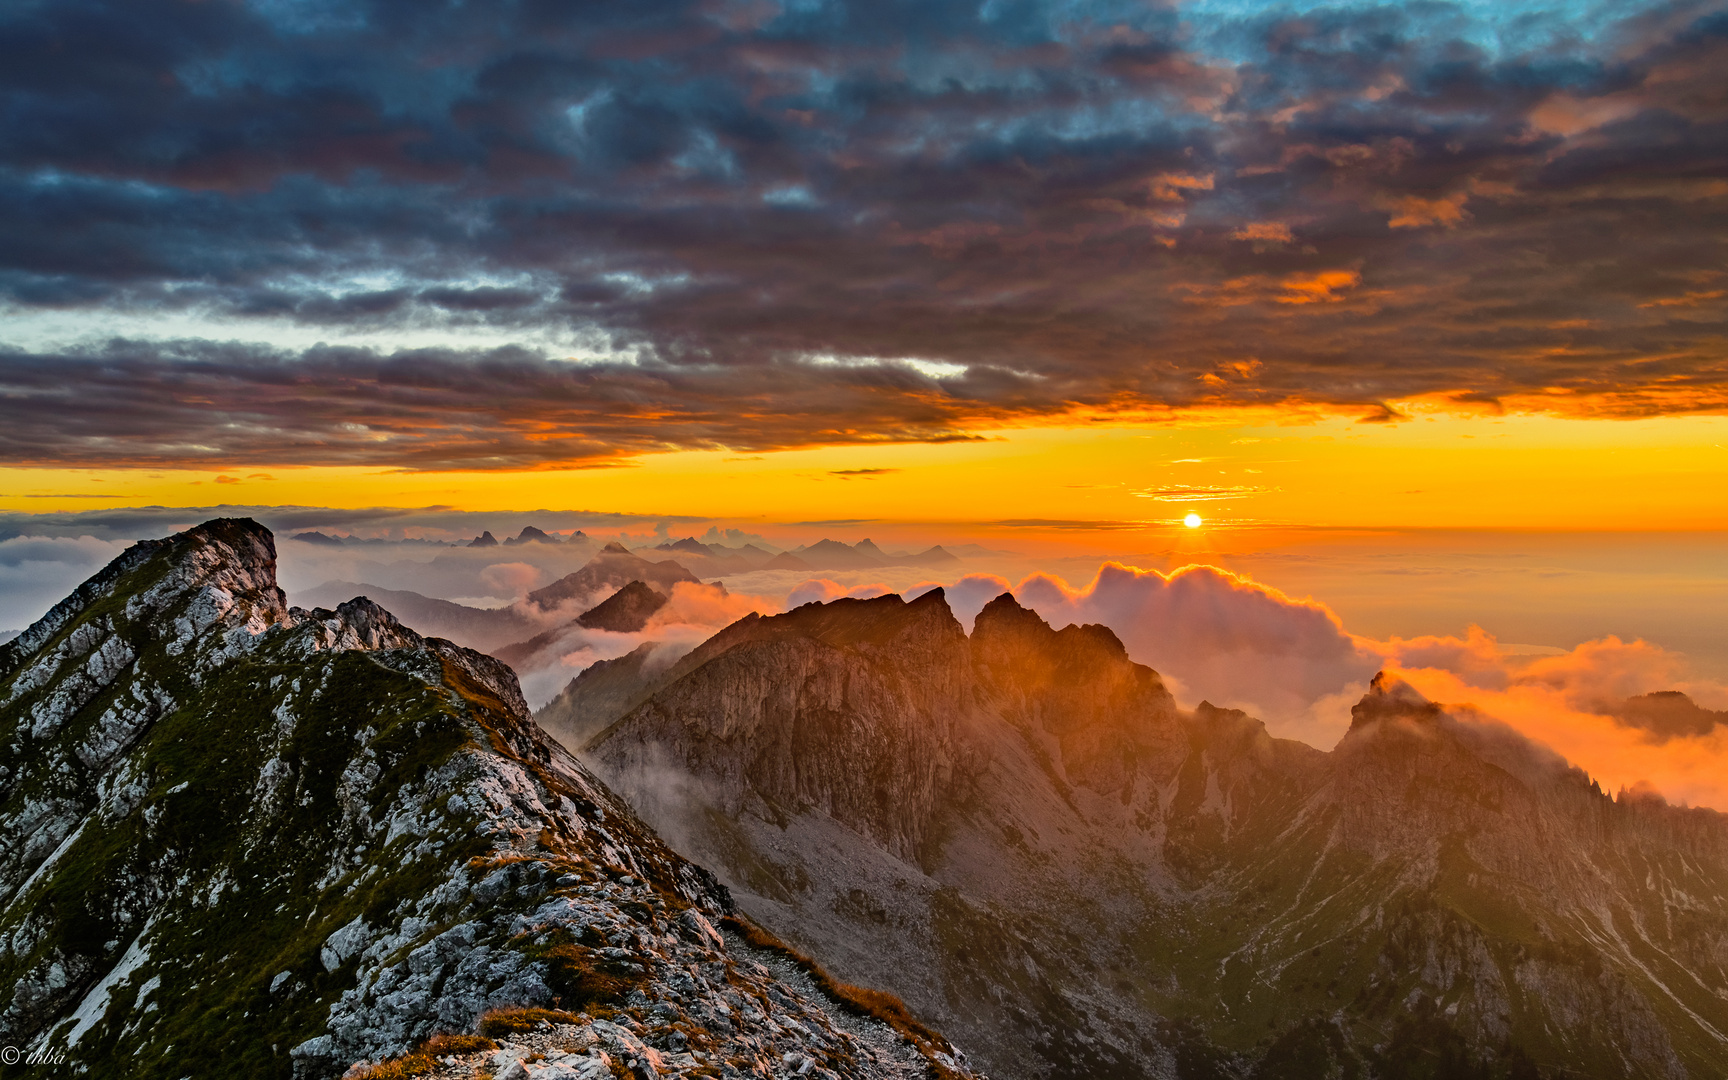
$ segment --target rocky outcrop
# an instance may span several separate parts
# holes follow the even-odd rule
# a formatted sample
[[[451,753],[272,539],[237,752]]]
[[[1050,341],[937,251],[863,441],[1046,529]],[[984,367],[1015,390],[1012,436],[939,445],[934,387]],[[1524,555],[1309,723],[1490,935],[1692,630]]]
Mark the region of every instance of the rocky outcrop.
[[[1190,713],[1101,626],[1052,627],[1005,595],[983,609],[968,640],[939,596],[846,600],[734,624],[662,673],[609,672],[607,695],[571,693],[593,725],[619,714],[582,752],[676,845],[719,870],[747,912],[832,961],[842,975],[891,987],[954,1033],[996,1074],[1015,1078],[1429,1074],[1436,1059],[1457,1076],[1717,1077],[1728,1046],[1728,821],[1645,797],[1611,798],[1548,751],[1381,678],[1355,709],[1353,729],[1332,754],[1273,738],[1251,716],[1203,703]]]
[[[255,1076],[336,1077],[354,1063],[400,1056],[438,1032],[468,1032],[488,1011],[505,1010],[558,1056],[504,1058],[437,1064],[449,1075],[631,1075],[917,1077],[967,1071],[947,1043],[922,1028],[910,1036],[845,1011],[809,979],[785,975],[780,958],[718,929],[733,909],[724,886],[662,844],[607,788],[531,722],[511,671],[493,658],[417,634],[363,597],[330,610],[289,609],[275,583],[273,541],[255,522],[227,520],[133,547],[0,653],[0,1041],[60,1055],[73,1074],[109,1077]]]

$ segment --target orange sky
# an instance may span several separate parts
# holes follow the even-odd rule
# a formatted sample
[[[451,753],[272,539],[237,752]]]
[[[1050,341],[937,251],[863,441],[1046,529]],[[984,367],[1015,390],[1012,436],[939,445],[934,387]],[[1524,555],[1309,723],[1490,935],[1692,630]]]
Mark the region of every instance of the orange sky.
[[[874,518],[887,530],[992,533],[998,521],[1103,522],[1165,531],[1192,509],[1214,530],[1289,527],[1496,528],[1562,530],[1708,530],[1728,528],[1728,419],[1712,416],[1577,421],[1543,416],[1469,417],[1432,413],[1389,425],[1336,418],[1277,424],[1252,415],[1152,426],[1109,424],[1005,430],[982,442],[856,446],[770,453],[682,452],[642,455],[617,468],[510,472],[405,472],[365,468],[243,467],[224,471],[0,469],[0,509],[37,513],[130,505],[295,504],[339,507],[444,505],[477,510],[550,508],[702,516],[766,528],[795,522]],[[1094,543],[1074,527],[1033,528],[1013,527],[1015,536],[1046,535],[1064,547]],[[1105,548],[1121,548],[1120,540],[1093,535]]]

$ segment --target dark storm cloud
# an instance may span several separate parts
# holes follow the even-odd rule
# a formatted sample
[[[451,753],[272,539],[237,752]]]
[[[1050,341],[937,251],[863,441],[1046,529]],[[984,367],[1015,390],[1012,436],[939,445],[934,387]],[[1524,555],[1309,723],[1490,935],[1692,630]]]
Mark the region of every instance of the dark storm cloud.
[[[677,446],[770,447],[948,437],[1059,413],[1306,402],[1396,421],[1386,402],[1423,394],[1490,410],[1537,398],[1555,411],[1625,416],[1728,406],[1728,275],[1721,269],[1728,205],[1728,19],[1718,4],[1651,4],[1610,23],[1569,12],[1501,17],[1482,5],[1357,6],[1225,15],[1132,4],[770,3],[495,4],[59,2],[0,11],[0,289],[14,318],[91,313],[130,338],[163,312],[209,326],[208,341],[21,346],[0,356],[0,457],[13,462],[380,462],[412,467],[503,467],[601,459]],[[337,335],[484,331],[517,347],[463,352],[245,346],[286,325]],[[565,364],[552,340],[587,340],[592,362]]]

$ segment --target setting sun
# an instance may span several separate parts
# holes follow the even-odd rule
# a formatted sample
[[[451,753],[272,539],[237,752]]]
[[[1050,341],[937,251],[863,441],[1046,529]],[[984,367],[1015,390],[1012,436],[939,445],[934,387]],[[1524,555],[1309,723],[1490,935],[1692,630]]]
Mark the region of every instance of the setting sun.
[[[1202,523],[1202,518],[1196,513],[1190,512],[1183,520],[1185,526],[1192,529],[1200,527]]]

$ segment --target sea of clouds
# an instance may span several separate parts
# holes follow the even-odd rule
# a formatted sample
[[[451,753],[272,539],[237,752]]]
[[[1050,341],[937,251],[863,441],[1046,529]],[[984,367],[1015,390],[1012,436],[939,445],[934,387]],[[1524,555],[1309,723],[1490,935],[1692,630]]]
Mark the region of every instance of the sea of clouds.
[[[1698,674],[1683,654],[1647,641],[1605,636],[1565,649],[1507,645],[1475,625],[1462,634],[1377,638],[1356,634],[1323,602],[1290,596],[1249,577],[1208,565],[1189,565],[1164,573],[1107,561],[1082,585],[1042,571],[1013,580],[993,572],[940,575],[912,567],[836,572],[759,571],[673,588],[669,603],[638,633],[616,633],[567,625],[580,606],[604,597],[582,598],[554,612],[534,612],[535,626],[556,631],[552,641],[519,671],[530,703],[543,704],[592,662],[622,656],[649,640],[664,643],[656,662],[667,663],[751,611],[769,615],[808,603],[898,593],[909,598],[939,586],[965,628],[988,601],[1006,592],[1055,626],[1094,623],[1112,628],[1135,660],[1156,669],[1184,707],[1206,701],[1262,718],[1271,733],[1329,750],[1350,729],[1351,710],[1377,672],[1387,672],[1468,719],[1507,725],[1588,771],[1609,789],[1651,786],[1672,800],[1728,808],[1728,724],[1680,733],[1631,724],[1622,715],[1625,699],[1657,691],[1682,691],[1707,710],[1728,710],[1728,684]],[[484,607],[532,611],[525,594],[581,567],[592,547],[535,544],[483,549],[399,543],[335,547],[280,538],[281,579],[290,596],[329,581],[359,582]],[[124,540],[20,536],[0,541],[0,630],[18,631],[126,547]]]

